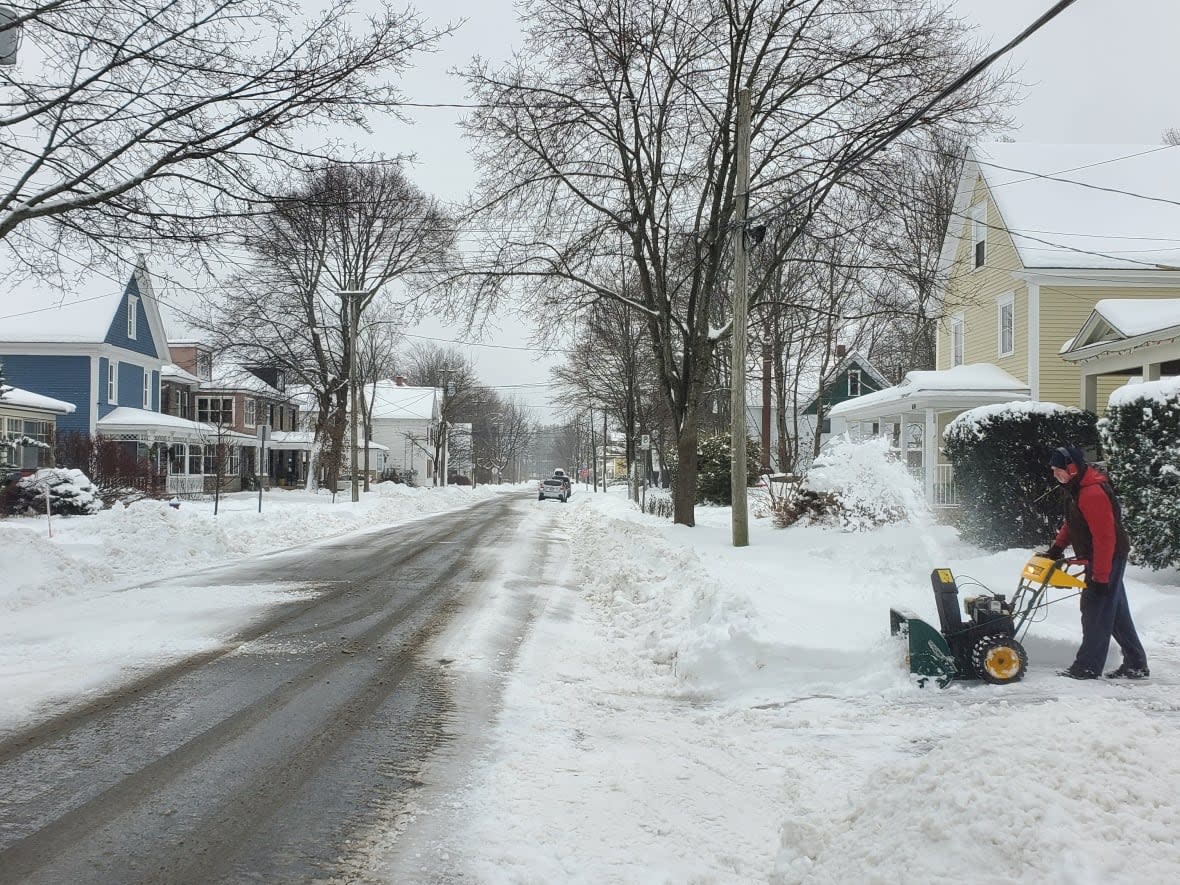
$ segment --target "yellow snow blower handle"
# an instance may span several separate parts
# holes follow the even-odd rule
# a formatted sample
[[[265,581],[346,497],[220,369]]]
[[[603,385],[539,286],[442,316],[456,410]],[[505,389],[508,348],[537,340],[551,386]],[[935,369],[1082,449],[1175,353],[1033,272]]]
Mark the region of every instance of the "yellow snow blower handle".
[[[1045,557],[1033,555],[1024,566],[1022,575],[1029,583],[1050,587],[1080,591],[1085,588],[1084,566],[1080,560],[1062,560],[1058,561]],[[1082,572],[1076,574],[1068,570],[1073,567]]]

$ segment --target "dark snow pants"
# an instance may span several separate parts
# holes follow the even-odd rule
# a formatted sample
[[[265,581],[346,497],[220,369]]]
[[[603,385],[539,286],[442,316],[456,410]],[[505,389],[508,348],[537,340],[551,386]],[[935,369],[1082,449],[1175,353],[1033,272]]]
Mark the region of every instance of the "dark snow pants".
[[[1128,668],[1147,668],[1146,655],[1139,638],[1130,613],[1123,580],[1127,562],[1124,556],[1116,556],[1113,560],[1108,592],[1099,595],[1089,590],[1083,591],[1081,601],[1082,642],[1073,665],[1075,669],[1098,673],[1103,669],[1112,636],[1122,650],[1123,662]]]

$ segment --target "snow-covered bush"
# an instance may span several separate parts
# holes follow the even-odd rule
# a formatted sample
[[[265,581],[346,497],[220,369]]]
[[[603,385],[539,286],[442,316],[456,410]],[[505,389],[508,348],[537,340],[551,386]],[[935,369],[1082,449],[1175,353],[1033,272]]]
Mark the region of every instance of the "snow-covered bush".
[[[674,504],[671,490],[653,487],[646,490],[645,509],[647,513],[669,519],[674,517]]]
[[[1180,564],[1180,378],[1125,386],[1112,394],[1106,416],[1098,425],[1109,474],[1122,502],[1124,524],[1132,541],[1132,560],[1157,570]]]
[[[1092,413],[1052,403],[1025,401],[984,406],[965,411],[947,426],[944,436],[946,454],[952,463],[961,508],[959,525],[965,539],[988,549],[1048,545],[1063,518],[1063,502],[1047,463],[1052,450],[1065,444],[1092,450],[1097,445],[1096,416]]]
[[[788,525],[791,518],[837,525],[845,531],[863,531],[888,523],[903,521],[925,505],[920,489],[904,465],[890,453],[888,440],[880,438],[857,442],[837,437],[814,460],[801,488],[776,523]]]
[[[731,466],[732,450],[728,434],[702,438],[698,445],[697,502],[727,506],[732,503]],[[752,485],[757,481],[760,456],[760,446],[756,441],[747,439],[747,484]]]
[[[80,469],[44,468],[18,482],[11,506],[15,513],[23,514],[45,513],[47,488],[52,514],[65,516],[88,515],[101,511],[104,505],[99,497],[98,492],[89,479]]]

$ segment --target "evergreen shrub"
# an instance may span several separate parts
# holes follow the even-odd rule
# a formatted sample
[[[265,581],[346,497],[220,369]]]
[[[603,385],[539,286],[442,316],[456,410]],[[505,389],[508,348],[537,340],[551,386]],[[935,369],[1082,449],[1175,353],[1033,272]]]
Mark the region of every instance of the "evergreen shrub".
[[[1092,452],[1097,446],[1096,416],[1089,412],[1045,402],[1015,402],[979,407],[960,414],[946,429],[944,436],[945,450],[953,465],[960,509],[959,525],[965,539],[987,549],[1048,546],[1063,519],[1063,500],[1048,465],[1049,454],[1060,445],[1075,445]]]
[[[105,508],[96,488],[80,469],[44,468],[29,476],[20,479],[16,485],[15,493],[10,499],[10,505],[16,514],[44,514],[47,488],[52,515],[73,516],[94,514]]]
[[[1098,423],[1108,473],[1122,504],[1124,525],[1132,541],[1132,560],[1156,570],[1180,565],[1180,378],[1123,387],[1113,394],[1105,418]]]
[[[698,469],[696,493],[696,502],[727,506],[732,503],[731,468],[732,449],[728,435],[717,435],[702,438],[698,444]],[[757,441],[747,438],[747,486],[757,483],[760,458],[760,447]]]

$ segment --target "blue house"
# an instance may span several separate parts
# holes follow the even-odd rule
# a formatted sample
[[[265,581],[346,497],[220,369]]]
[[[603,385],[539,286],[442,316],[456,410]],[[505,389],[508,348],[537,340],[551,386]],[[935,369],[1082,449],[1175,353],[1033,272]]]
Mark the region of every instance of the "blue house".
[[[5,316],[0,316],[0,356],[8,384],[76,405],[74,413],[58,418],[57,434],[77,432],[93,435],[99,433],[99,421],[120,407],[159,413],[160,368],[170,361],[165,333],[146,268],[141,262],[123,285],[98,274],[82,288],[65,294],[32,280],[15,288],[4,301]]]
[[[161,373],[171,362],[164,326],[147,268],[141,260],[125,281],[96,270],[81,287],[65,292],[34,280],[11,288],[0,305],[0,357],[7,384],[77,406],[73,412],[57,418],[57,440],[72,433],[118,441],[139,459],[148,459],[154,470],[167,474],[169,492],[204,492],[216,452],[249,440],[238,434],[161,411]]]

